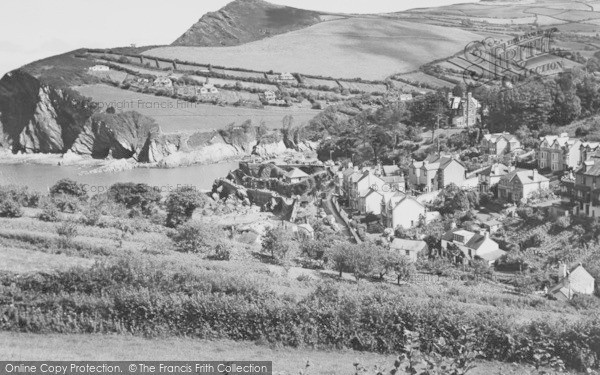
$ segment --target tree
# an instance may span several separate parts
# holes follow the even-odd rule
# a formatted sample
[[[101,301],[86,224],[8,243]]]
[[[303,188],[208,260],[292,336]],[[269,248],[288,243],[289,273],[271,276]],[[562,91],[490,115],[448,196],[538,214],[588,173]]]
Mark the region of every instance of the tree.
[[[344,244],[336,244],[326,253],[328,262],[331,262],[333,269],[339,272],[339,277],[341,278],[343,272],[353,272],[354,260],[353,262],[354,254],[354,249],[352,245]]]
[[[185,186],[177,189],[168,196],[166,204],[167,216],[167,226],[171,227],[175,227],[191,219],[193,213],[197,208],[202,206],[207,200],[207,196],[193,187]]]
[[[268,229],[263,238],[262,245],[263,251],[270,254],[273,259],[279,261],[283,261],[291,255],[297,252],[298,248],[298,243],[293,232],[282,227],[275,228]]]
[[[54,197],[60,195],[66,195],[75,197],[81,199],[87,198],[87,193],[85,185],[76,182],[70,179],[61,179],[54,185],[50,189],[50,196]]]
[[[179,226],[176,231],[171,237],[175,244],[178,251],[189,253],[199,253],[206,254],[212,251],[217,252],[219,246],[224,246],[222,238],[224,237],[220,235],[220,229],[206,223],[202,223],[193,221],[189,221]]]
[[[415,267],[409,258],[400,253],[396,251],[390,251],[387,256],[385,260],[385,267],[392,273],[396,276],[398,285],[403,281],[410,280],[413,276],[415,272]]]
[[[440,212],[444,214],[453,214],[457,212],[465,212],[479,205],[478,193],[472,192],[467,192],[454,184],[450,184],[444,188],[437,198],[436,204]]]

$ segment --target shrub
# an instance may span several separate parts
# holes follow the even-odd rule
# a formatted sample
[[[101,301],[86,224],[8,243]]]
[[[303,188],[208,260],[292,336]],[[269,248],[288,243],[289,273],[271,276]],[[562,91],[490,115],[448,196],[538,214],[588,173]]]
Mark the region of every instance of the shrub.
[[[166,204],[167,214],[167,226],[171,227],[175,227],[190,220],[195,210],[203,205],[207,200],[207,196],[193,187],[182,187],[179,188],[168,196]]]
[[[15,218],[23,216],[23,211],[19,203],[11,199],[3,199],[0,203],[0,217]]]
[[[9,199],[14,201],[25,207],[37,207],[39,203],[40,199],[40,194],[37,192],[32,192],[28,190],[28,187],[24,186],[16,186],[11,185],[7,186],[0,186],[0,200]]]
[[[161,199],[161,195],[158,190],[146,184],[141,183],[137,184],[133,183],[118,183],[111,186],[108,193],[109,198],[117,203],[124,204],[127,209],[134,210],[139,210],[144,215],[150,215]]]
[[[42,204],[42,212],[38,215],[38,219],[43,221],[50,222],[56,222],[60,221],[60,215],[59,211],[52,201],[47,201]]]
[[[74,239],[78,233],[78,229],[76,224],[71,221],[65,221],[57,226],[56,231],[59,236],[59,247],[63,248],[67,248],[71,246]]]
[[[50,196],[52,197],[64,195],[75,197],[79,199],[83,199],[87,197],[87,193],[84,185],[72,180],[68,179],[62,179],[50,188]]]
[[[75,213],[80,211],[81,202],[79,198],[73,195],[66,194],[57,194],[52,197],[52,201],[55,206],[60,212],[67,213]]]

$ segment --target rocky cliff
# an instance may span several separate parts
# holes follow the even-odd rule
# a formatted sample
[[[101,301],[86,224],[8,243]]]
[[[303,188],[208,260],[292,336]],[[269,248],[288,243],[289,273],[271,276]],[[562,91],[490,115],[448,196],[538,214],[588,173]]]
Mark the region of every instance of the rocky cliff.
[[[249,125],[219,132],[164,134],[153,119],[132,111],[115,113],[99,112],[93,108],[88,99],[82,97],[76,92],[67,88],[60,88],[42,83],[34,76],[24,71],[18,70],[8,74],[0,80],[0,147],[16,153],[44,153],[85,155],[98,159],[131,159],[145,163],[158,163],[164,166],[176,166],[185,164],[217,162],[222,160],[241,157],[252,154],[267,156],[279,155],[291,149],[298,150],[312,149],[315,145],[291,143],[277,131],[267,134],[259,134],[256,128]]]
[[[218,11],[207,13],[195,24],[172,44],[178,46],[227,46],[238,45],[266,38],[275,35],[299,29],[313,25],[321,21],[322,13],[273,4],[260,0],[237,0],[230,3]]]

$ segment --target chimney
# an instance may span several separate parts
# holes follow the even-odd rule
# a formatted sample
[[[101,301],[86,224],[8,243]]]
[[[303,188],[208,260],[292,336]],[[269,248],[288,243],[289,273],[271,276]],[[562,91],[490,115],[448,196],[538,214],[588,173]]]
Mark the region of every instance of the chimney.
[[[558,271],[558,281],[560,281],[567,277],[567,266],[565,263],[559,262]]]
[[[533,169],[535,170],[532,170],[532,180],[534,180],[535,181],[538,175],[538,173],[537,169]]]
[[[568,137],[568,133],[561,133],[560,136],[562,138],[567,138]]]
[[[469,92],[467,94],[467,99],[470,101],[472,98],[472,94],[473,93]]]
[[[450,227],[451,230],[453,230],[457,228],[456,222],[454,221],[452,221]]]

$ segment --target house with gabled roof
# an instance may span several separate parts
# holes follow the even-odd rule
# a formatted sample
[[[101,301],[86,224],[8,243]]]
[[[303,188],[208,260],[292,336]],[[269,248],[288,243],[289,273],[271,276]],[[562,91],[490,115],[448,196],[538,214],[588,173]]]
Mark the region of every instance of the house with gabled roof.
[[[515,170],[501,177],[498,183],[498,198],[510,202],[516,202],[530,197],[533,193],[550,189],[550,183],[549,179],[542,175],[536,170],[522,170]]]
[[[352,187],[350,191],[349,199],[351,208],[356,209],[360,209],[360,199],[365,197],[371,190],[382,190],[384,183],[385,182],[370,169],[366,169],[361,173],[360,177],[355,176],[357,175],[352,175]]]
[[[575,265],[568,269],[566,264],[560,262],[558,272],[558,283],[548,291],[548,295],[563,301],[572,299],[575,295],[593,295],[595,288],[595,278],[585,269],[581,263]]]
[[[463,256],[463,261],[467,262],[478,259],[485,261],[489,265],[493,264],[496,260],[503,256],[506,252],[500,249],[497,242],[490,238],[489,231],[478,233],[456,228],[447,232],[442,236],[441,243],[441,248],[443,253],[448,253],[450,244],[460,250]]]
[[[412,240],[396,238],[390,243],[390,250],[397,252],[405,256],[411,260],[409,261],[416,262],[417,260],[419,252],[426,254],[428,250],[428,246],[426,242],[421,240]]]
[[[416,226],[426,218],[426,207],[415,198],[409,195],[406,195],[400,192],[398,192],[387,199],[384,195],[381,212],[381,222],[384,227],[395,229],[399,227],[407,229]]]
[[[506,153],[515,151],[521,148],[521,144],[517,137],[509,133],[505,132],[502,133],[485,134],[483,138],[481,143],[481,147],[482,151],[488,154],[495,155],[502,155]]]
[[[576,138],[570,138],[567,133],[563,133],[558,136],[554,135],[550,135],[540,138],[537,154],[538,167],[541,169],[549,169],[553,172],[562,171],[575,168],[579,166],[581,162],[581,141]]]
[[[466,168],[463,163],[459,160],[457,155],[440,155],[434,154],[428,156],[425,160],[418,162],[413,160],[409,168],[409,184],[411,188],[421,190],[427,192],[439,190],[451,184],[462,186],[466,179]]]

